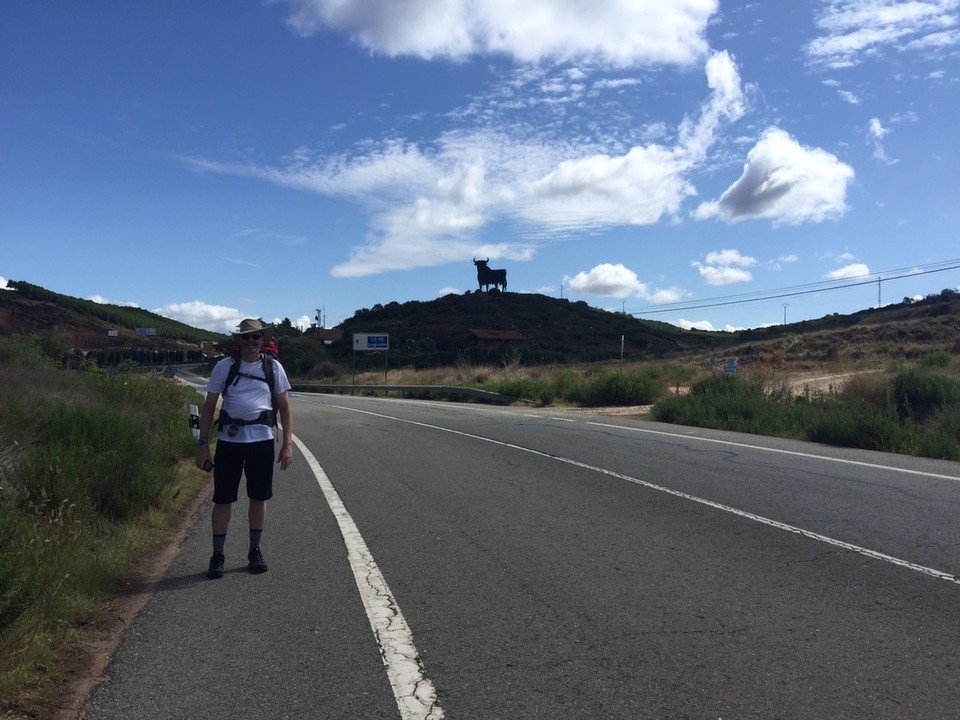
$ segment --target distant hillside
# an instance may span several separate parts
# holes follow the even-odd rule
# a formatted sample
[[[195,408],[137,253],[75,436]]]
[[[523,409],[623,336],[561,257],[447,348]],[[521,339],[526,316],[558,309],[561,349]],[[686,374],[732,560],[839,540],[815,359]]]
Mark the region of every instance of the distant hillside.
[[[454,364],[461,361],[496,362],[517,358],[528,364],[610,361],[620,358],[622,338],[623,357],[630,361],[685,358],[720,359],[738,357],[744,362],[819,364],[843,360],[911,358],[940,349],[960,355],[960,293],[946,290],[917,302],[906,302],[847,315],[834,314],[820,319],[732,333],[683,330],[669,324],[596,309],[581,301],[572,301],[533,294],[478,292],[446,296],[430,301],[393,302],[359,310],[339,327],[343,339],[326,347],[329,358],[349,365],[353,360],[352,337],[354,333],[389,333],[392,365],[425,367]],[[68,335],[82,350],[133,347],[194,354],[204,343],[225,341],[227,336],[191,327],[138,308],[101,304],[66,296],[23,282],[10,282],[11,291],[0,291],[0,334]],[[357,360],[364,364],[381,362],[370,352]],[[156,335],[139,335],[136,328],[152,328]],[[496,338],[508,331],[514,339],[502,342]]]
[[[60,334],[68,337],[76,348],[87,350],[100,350],[135,347],[158,351],[177,351],[186,348],[197,349],[204,343],[226,340],[227,336],[195,328],[139,308],[98,303],[61,294],[25,282],[9,281],[8,290],[0,291],[0,334],[21,334],[45,336]]]
[[[948,289],[918,301],[909,301],[847,315],[833,314],[819,319],[768,328],[741,331],[737,334],[742,344],[732,348],[742,355],[751,356],[774,348],[780,360],[817,362],[911,359],[936,351],[946,351],[960,356],[960,293]]]
[[[493,344],[484,349],[471,334],[472,330],[518,331],[524,340],[511,344],[527,363],[612,360],[620,356],[622,337],[625,360],[648,360],[712,355],[778,363],[786,360],[817,363],[845,359],[910,357],[936,350],[960,351],[960,294],[947,290],[918,302],[907,302],[848,315],[831,315],[820,319],[732,333],[683,330],[669,324],[596,309],[581,301],[574,302],[539,295],[492,292],[450,295],[428,302],[392,303],[358,311],[340,326],[345,336],[334,352],[349,351],[353,332],[390,333],[391,347],[408,354],[414,365],[418,356],[451,363],[462,357],[473,359],[502,356],[507,347]]]

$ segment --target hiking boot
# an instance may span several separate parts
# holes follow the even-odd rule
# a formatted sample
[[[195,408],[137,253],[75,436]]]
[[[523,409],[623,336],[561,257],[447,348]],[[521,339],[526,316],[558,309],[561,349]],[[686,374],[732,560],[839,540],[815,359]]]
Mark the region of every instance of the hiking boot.
[[[225,557],[223,553],[215,552],[211,557],[207,573],[207,577],[210,579],[215,579],[222,578],[224,574],[224,567]]]
[[[255,548],[249,552],[248,557],[249,563],[248,568],[251,573],[257,574],[265,572],[268,570],[268,566],[259,548]]]

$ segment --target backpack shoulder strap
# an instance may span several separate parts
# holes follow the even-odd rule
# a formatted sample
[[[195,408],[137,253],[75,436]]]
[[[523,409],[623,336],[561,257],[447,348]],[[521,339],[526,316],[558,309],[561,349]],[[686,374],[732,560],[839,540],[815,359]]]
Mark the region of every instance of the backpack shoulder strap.
[[[239,357],[234,357],[226,378],[222,395],[225,396],[229,388],[236,384],[239,380],[240,362]]]
[[[272,355],[265,353],[262,356],[263,369],[266,380],[272,395],[275,393],[275,378],[274,359]]]

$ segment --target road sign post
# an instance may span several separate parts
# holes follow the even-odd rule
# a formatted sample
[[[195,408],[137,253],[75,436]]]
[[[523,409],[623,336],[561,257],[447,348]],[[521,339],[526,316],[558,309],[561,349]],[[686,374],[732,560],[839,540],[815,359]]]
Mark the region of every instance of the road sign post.
[[[353,384],[356,385],[356,355],[357,351],[383,351],[385,360],[384,371],[384,377],[386,383],[387,377],[389,342],[389,334],[383,333],[353,333]]]

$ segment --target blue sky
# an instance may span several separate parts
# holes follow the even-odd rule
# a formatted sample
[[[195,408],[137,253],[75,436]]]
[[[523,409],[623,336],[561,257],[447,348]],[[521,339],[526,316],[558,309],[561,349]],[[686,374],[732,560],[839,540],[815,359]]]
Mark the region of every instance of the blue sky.
[[[797,3],[701,0],[524,0],[298,0],[128,3],[88,0],[81,2],[5,2],[0,7],[0,286],[17,279],[73,296],[139,306],[199,327],[229,332],[246,315],[309,324],[318,312],[330,328],[362,308],[477,290],[473,257],[490,257],[490,267],[507,269],[510,292],[541,293],[689,327],[721,330],[797,321],[960,287],[960,132],[960,0],[808,0]]]

